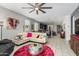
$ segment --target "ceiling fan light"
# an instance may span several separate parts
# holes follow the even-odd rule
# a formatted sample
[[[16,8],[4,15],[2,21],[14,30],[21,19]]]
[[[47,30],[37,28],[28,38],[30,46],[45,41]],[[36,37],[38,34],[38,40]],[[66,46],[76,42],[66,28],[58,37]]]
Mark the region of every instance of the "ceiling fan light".
[[[39,8],[35,8],[35,10],[39,10]]]

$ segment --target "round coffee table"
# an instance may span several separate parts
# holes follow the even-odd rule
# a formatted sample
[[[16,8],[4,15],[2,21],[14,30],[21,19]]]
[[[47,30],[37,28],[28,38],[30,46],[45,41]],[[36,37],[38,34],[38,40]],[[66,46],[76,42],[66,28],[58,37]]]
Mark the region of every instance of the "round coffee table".
[[[25,45],[27,46],[24,46],[17,50],[13,55],[14,56],[32,56],[29,52],[28,50],[29,46],[30,45]],[[54,56],[54,53],[51,48],[46,45],[43,45],[43,52],[42,52],[39,54],[35,56]]]

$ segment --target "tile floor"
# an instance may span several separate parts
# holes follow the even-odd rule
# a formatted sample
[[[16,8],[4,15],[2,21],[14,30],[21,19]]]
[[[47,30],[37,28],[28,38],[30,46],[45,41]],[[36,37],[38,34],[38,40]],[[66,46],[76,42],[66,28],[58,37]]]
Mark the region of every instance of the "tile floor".
[[[47,41],[47,42],[46,46],[47,45],[52,48],[50,49],[54,49],[53,50],[55,54],[55,56],[76,56],[72,50],[71,49],[69,45],[68,41],[64,40],[66,39],[61,39],[59,36],[55,36],[51,38],[50,37]],[[20,46],[16,46],[12,54],[11,54],[12,56],[14,52],[21,47],[25,45],[30,44],[28,43]]]
[[[55,56],[77,56],[75,54],[70,47],[69,42],[67,41],[68,40],[62,39],[58,36],[54,36],[56,37],[53,37],[49,39],[48,38],[48,42],[47,45],[51,47],[55,53]]]

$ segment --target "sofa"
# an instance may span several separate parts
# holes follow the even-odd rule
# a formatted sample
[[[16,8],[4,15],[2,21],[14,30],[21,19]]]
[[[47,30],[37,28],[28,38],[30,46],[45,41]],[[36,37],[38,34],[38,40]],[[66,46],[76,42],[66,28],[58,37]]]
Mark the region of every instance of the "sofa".
[[[21,32],[23,33],[18,33],[15,38],[14,42],[16,42],[14,43],[18,45],[28,42],[32,42],[45,43],[47,42],[47,37],[46,33],[34,32]]]
[[[13,52],[15,44],[11,41],[13,40],[6,39],[2,39],[4,40],[0,40],[0,56],[8,56]]]

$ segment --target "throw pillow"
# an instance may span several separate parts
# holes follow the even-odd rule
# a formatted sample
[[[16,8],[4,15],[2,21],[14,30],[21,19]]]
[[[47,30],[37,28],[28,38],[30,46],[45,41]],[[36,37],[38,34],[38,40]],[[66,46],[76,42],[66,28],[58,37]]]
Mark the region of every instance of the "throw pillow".
[[[16,38],[16,40],[20,40],[23,39],[23,35],[17,35]]]
[[[36,38],[39,38],[40,34],[39,36],[38,34]]]
[[[27,33],[27,37],[32,37],[32,33]]]

